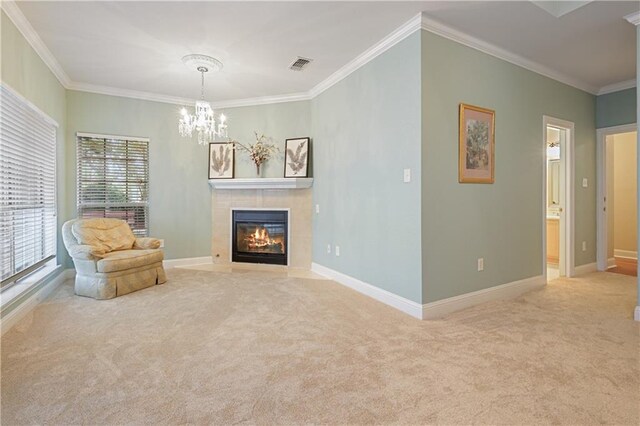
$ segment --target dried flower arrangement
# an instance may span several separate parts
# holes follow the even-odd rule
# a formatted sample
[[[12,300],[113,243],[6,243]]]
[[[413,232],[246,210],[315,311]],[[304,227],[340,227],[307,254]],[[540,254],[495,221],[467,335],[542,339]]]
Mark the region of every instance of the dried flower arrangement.
[[[264,135],[258,136],[258,132],[254,132],[257,141],[253,144],[243,144],[237,141],[232,142],[234,145],[247,152],[256,166],[256,170],[258,177],[260,174],[260,166],[271,158],[276,153],[280,150],[272,143],[268,143],[272,140]]]

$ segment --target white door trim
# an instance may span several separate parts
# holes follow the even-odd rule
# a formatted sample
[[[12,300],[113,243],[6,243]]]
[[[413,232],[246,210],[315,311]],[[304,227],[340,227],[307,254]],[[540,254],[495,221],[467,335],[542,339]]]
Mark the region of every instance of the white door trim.
[[[637,131],[637,126],[634,122],[633,124],[622,125],[598,129],[597,130],[596,168],[597,172],[597,238],[596,243],[597,269],[600,271],[606,271],[608,266],[607,251],[607,212],[605,211],[606,183],[606,137],[611,135],[630,132]]]
[[[560,254],[561,260],[564,264],[565,268],[565,276],[570,277],[575,276],[575,234],[574,217],[575,195],[574,185],[575,181],[575,163],[574,159],[575,147],[575,126],[573,122],[568,121],[549,116],[543,115],[543,136],[542,140],[543,154],[544,161],[543,162],[542,185],[543,191],[542,215],[543,231],[543,274],[546,281],[546,269],[547,265],[546,256],[547,239],[546,230],[547,202],[547,186],[546,177],[547,173],[546,154],[547,145],[546,136],[546,130],[548,125],[565,129],[567,133],[565,148],[562,152],[561,161],[564,165],[564,196],[565,203],[561,217],[561,232],[560,239],[565,242],[564,249]]]

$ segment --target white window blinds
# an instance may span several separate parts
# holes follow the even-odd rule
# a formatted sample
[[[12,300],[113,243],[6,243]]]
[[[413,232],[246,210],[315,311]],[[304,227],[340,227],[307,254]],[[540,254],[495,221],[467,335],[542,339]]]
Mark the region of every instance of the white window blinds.
[[[33,106],[4,85],[1,85],[0,116],[0,244],[1,285],[3,289],[21,277],[40,267],[48,260],[54,258],[56,253],[56,199],[55,194],[56,124]]]
[[[131,138],[79,133],[77,139],[77,199],[78,215],[83,218],[103,217],[121,219],[127,221],[136,236],[148,236],[148,178],[149,174],[148,153],[148,140],[137,138]]]

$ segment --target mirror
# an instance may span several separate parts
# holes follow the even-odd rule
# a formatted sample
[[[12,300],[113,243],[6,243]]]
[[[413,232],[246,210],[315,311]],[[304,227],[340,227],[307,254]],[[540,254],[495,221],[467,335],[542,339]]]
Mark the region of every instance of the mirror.
[[[547,177],[547,198],[549,207],[559,206],[560,202],[560,159],[548,160]]]

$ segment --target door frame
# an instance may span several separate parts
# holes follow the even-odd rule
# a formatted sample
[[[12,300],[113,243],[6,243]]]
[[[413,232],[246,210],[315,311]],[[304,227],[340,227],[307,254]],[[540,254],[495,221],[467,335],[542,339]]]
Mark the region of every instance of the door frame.
[[[561,243],[560,262],[564,262],[564,272],[566,277],[575,276],[575,230],[574,221],[575,193],[574,189],[575,175],[575,126],[573,122],[549,116],[543,114],[543,135],[542,142],[543,152],[542,195],[542,202],[543,254],[542,263],[544,280],[547,281],[547,234],[546,230],[547,210],[547,163],[546,158],[547,142],[546,132],[548,126],[558,127],[566,130],[567,134],[564,150],[561,145],[561,166],[564,170],[564,188],[560,189],[564,192],[564,205],[560,220],[560,239]],[[564,240],[564,248],[562,243]]]
[[[609,127],[597,129],[596,169],[597,183],[597,227],[596,252],[597,270],[602,271],[606,271],[608,267],[607,244],[608,240],[607,215],[605,197],[607,196],[606,185],[606,138],[612,135],[637,131],[637,123]]]

